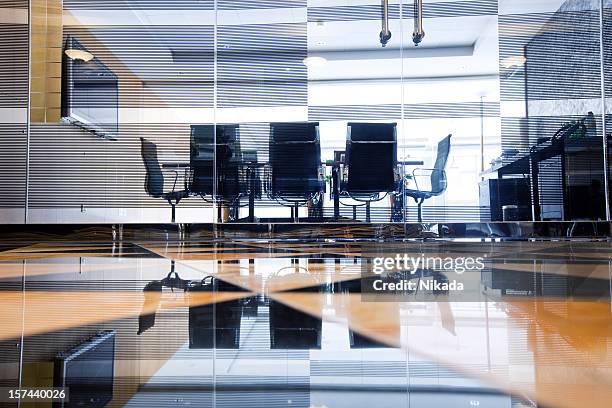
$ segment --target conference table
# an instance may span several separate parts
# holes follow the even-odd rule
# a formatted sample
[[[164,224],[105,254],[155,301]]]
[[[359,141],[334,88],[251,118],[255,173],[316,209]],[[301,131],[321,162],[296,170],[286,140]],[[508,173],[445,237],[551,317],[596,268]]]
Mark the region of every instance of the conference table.
[[[321,164],[331,168],[332,175],[331,180],[332,193],[334,213],[334,219],[339,219],[340,213],[340,169],[344,162],[344,152],[335,151],[335,160],[328,160],[321,163]],[[249,184],[249,211],[248,222],[254,222],[255,218],[254,213],[255,189],[253,187],[256,177],[256,169],[263,168],[270,164],[266,162],[244,162],[243,165],[247,168]],[[191,167],[191,163],[182,161],[180,162],[166,162],[162,163],[162,168],[169,169],[185,169],[186,173]],[[420,166],[424,165],[424,160],[403,160],[397,162],[399,166],[403,167],[416,166]],[[369,213],[369,206],[367,206],[366,220],[370,218]]]

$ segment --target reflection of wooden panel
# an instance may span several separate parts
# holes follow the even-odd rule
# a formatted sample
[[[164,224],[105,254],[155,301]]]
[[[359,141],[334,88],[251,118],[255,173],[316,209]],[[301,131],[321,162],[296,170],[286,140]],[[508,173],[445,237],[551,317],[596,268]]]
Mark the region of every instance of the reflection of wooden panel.
[[[52,123],[60,121],[61,113],[61,70],[62,48],[62,0],[31,0],[31,89],[30,93],[31,100],[30,120],[34,122]]]
[[[76,327],[26,338],[24,357],[23,384],[28,387],[51,387],[53,383],[53,360],[57,353],[70,350],[98,332],[105,330],[116,330],[114,381],[113,399],[108,407],[123,407],[138,390],[141,385],[146,383],[178,350],[188,342],[187,308],[173,310],[159,310],[155,326],[142,336],[135,335],[138,324],[138,317],[117,320],[100,324]],[[38,408],[51,407],[51,403],[26,403],[25,407]]]
[[[40,361],[38,362],[24,362],[23,368],[22,383],[22,387],[41,388],[46,388],[53,387],[53,372],[54,366],[53,362]],[[52,408],[52,402],[48,401],[37,401],[35,402],[22,402],[20,406],[28,408]]]
[[[116,347],[114,395],[109,407],[122,407],[137,393],[140,386],[147,383],[156,373],[178,350],[188,342],[188,315],[185,307],[173,310],[158,310],[155,326],[141,336],[136,335],[137,322],[138,318],[129,319],[130,325],[117,325],[118,333]],[[127,357],[132,354],[132,358]]]
[[[78,292],[5,292],[0,297],[0,311],[14,317],[22,309],[27,310],[24,326],[21,318],[6,319],[0,314],[0,334],[13,339],[19,338],[18,330],[25,329],[25,338],[23,350],[24,362],[24,386],[48,387],[52,377],[52,361],[58,352],[70,350],[98,332],[113,329],[117,331],[115,354],[114,395],[110,407],[122,407],[176,352],[188,343],[188,308],[248,296],[249,292],[200,292],[178,297],[172,294],[158,306],[143,307],[143,297],[140,291],[125,291],[119,294],[123,301],[118,300],[115,296],[118,292],[104,291]],[[137,336],[138,314],[157,310],[156,324],[143,335]],[[30,407],[42,407],[47,405],[24,405]],[[17,377],[18,371],[13,370],[12,376]],[[43,330],[42,322],[49,323]],[[0,342],[0,352],[5,348]],[[77,304],[72,303],[70,299],[76,300]]]

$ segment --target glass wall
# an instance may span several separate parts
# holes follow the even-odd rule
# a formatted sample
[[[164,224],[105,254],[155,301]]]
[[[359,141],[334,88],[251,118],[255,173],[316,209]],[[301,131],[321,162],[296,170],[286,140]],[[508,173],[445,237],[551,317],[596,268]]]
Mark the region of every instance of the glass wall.
[[[8,222],[52,223],[189,222],[371,222],[378,223],[527,220],[599,220],[607,218],[606,172],[604,164],[604,115],[610,108],[601,95],[609,92],[608,2],[595,2],[548,0],[528,3],[514,0],[425,1],[420,13],[414,2],[366,0],[336,1],[160,1],[95,2],[47,0],[29,10],[38,34],[46,39],[29,44],[32,58],[30,128],[5,149],[5,181],[1,215]],[[24,71],[6,84],[4,116],[21,112],[17,102],[27,95]],[[418,22],[425,34],[416,47],[413,33]],[[15,67],[24,63],[15,50],[7,54]],[[388,28],[391,35],[382,46],[380,33]],[[18,129],[5,126],[8,141]],[[2,47],[17,50],[16,42]]]
[[[28,101],[28,43],[29,37],[28,14],[28,1],[0,1],[0,150],[2,157],[0,161],[0,223],[21,223],[25,221],[24,208],[26,200],[27,117]]]
[[[25,223],[26,181],[27,121],[28,99],[28,46],[29,36],[28,1],[17,1],[2,0],[0,4],[0,157],[0,223],[5,224]],[[24,305],[23,281],[25,261],[4,261],[1,266],[5,285],[3,292],[4,308],[14,319],[14,324],[7,323],[6,332],[19,333],[24,315]],[[0,387],[9,387],[14,388],[20,386],[22,338],[8,335],[0,343]],[[10,250],[14,244],[5,241],[1,246],[0,251]]]
[[[558,1],[539,2],[535,7],[509,1],[500,5],[500,79],[502,94],[502,164],[507,171],[507,185],[529,187],[533,205],[519,217],[537,220],[605,220],[607,204],[604,158],[602,92],[602,53],[600,17],[600,2]],[[528,161],[520,162],[520,157],[529,157]]]
[[[603,104],[602,108],[605,113],[605,142],[603,143],[606,147],[606,164],[607,178],[606,183],[607,187],[608,199],[607,211],[608,221],[610,218],[612,199],[612,194],[610,190],[610,182],[612,175],[612,167],[610,164],[610,145],[612,136],[612,2],[608,0],[604,0],[602,11],[602,23],[601,27],[602,37],[602,47],[603,51],[602,56],[602,67],[604,86],[604,98],[602,98]]]

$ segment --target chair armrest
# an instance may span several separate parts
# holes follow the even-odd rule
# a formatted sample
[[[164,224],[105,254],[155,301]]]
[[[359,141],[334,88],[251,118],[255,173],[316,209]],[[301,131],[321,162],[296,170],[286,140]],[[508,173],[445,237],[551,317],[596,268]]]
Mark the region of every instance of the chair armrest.
[[[264,190],[266,194],[270,195],[272,192],[272,167],[268,164],[266,164],[263,168],[264,173],[263,178],[264,178],[263,183]]]
[[[396,192],[400,192],[402,188],[403,185],[402,168],[401,164],[397,164],[395,168],[394,169],[394,176],[395,188]]]
[[[323,192],[324,194],[327,190],[327,184],[326,165],[322,163],[319,167],[318,178],[319,185],[320,185]]]
[[[173,169],[174,170],[169,170],[169,171],[174,173],[175,175],[175,176],[172,189],[171,192],[175,192],[176,190],[176,186],[178,179],[178,177],[179,175],[177,170]]]
[[[339,168],[338,179],[339,187],[339,191],[342,192],[344,188],[348,185],[348,178],[350,169],[348,164],[344,162]]]
[[[169,172],[174,173],[174,179],[173,186],[171,192],[175,192],[179,176],[179,171],[180,169],[184,169],[184,181],[185,189],[187,189],[188,179],[190,178],[191,168],[189,167],[169,167],[171,168],[166,167],[162,167],[162,173],[165,172]]]
[[[416,168],[412,170],[413,175],[417,173],[418,172],[429,172],[429,174],[433,173],[435,171],[440,171],[439,169],[431,168]]]
[[[412,172],[412,178],[415,183],[417,191],[421,191],[428,192],[436,194],[436,193],[440,193],[445,190],[446,184],[446,174],[445,170],[432,168],[415,168]],[[430,185],[430,190],[422,190],[418,185],[418,178],[423,178],[427,177],[431,180],[432,175],[436,173],[440,173],[441,180],[445,187],[440,190],[435,191],[431,189],[434,187]]]
[[[192,185],[193,179],[193,170],[190,166],[189,168],[185,168],[184,179],[184,189],[189,192],[190,188],[191,183]]]

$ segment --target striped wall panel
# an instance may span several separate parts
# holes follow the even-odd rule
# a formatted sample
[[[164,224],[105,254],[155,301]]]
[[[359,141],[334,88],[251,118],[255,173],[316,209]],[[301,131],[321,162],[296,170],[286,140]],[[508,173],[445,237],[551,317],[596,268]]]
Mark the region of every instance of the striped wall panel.
[[[0,124],[0,153],[3,157],[0,161],[0,208],[4,207],[13,208],[23,207],[25,202],[26,156],[26,146],[27,126],[24,124]]]
[[[0,23],[0,114],[1,118],[0,123],[0,209],[13,209],[19,211],[24,207],[26,198],[26,159],[27,133],[26,112],[28,104],[28,52],[29,30],[27,24],[5,23]],[[1,1],[0,8],[28,8],[28,1]],[[6,219],[0,213],[1,222],[20,222],[22,217]]]
[[[307,71],[302,61],[307,55],[307,31],[305,23],[289,24],[246,25],[218,26],[218,67],[217,71],[218,89],[218,107],[223,108],[254,106],[285,106],[306,105],[308,92]]]
[[[144,407],[149,408],[162,408],[174,405],[177,400],[186,405],[202,407],[234,408],[237,406],[248,406],[278,408],[286,407],[288,405],[301,408],[313,406],[310,403],[310,393],[308,389],[292,391],[242,391],[197,391],[197,392],[181,389],[169,392],[160,392],[156,390],[148,393],[146,389],[134,396],[127,407],[134,408]],[[242,378],[247,382],[250,378]]]
[[[64,36],[73,36],[120,77],[120,103],[123,108],[173,107],[189,107],[212,108],[214,104],[214,26],[121,26],[119,27],[64,27]]]
[[[148,27],[66,27],[63,34],[74,36],[91,52],[122,78],[135,77],[143,82],[122,80],[121,89],[122,107],[213,107],[214,71],[213,26],[158,26]],[[302,61],[307,55],[306,23],[294,24],[218,26],[217,81],[219,107],[270,106],[284,106],[307,105],[307,71]]]
[[[217,10],[258,9],[288,8],[303,8],[307,6],[307,0],[217,0]]]
[[[132,9],[155,10],[214,10],[215,2],[211,0],[178,0],[170,2],[166,0],[111,0],[101,3],[84,0],[64,0],[65,9],[102,10],[125,10]],[[497,13],[497,0],[478,0],[473,2],[465,1],[424,3],[424,18],[453,17],[483,15],[493,15]],[[380,19],[380,4],[373,2],[372,4],[353,6],[323,7],[311,7],[308,12],[310,21],[356,20],[371,19]],[[307,7],[307,0],[288,0],[284,1],[274,0],[217,0],[217,10],[259,9],[284,8],[302,8]],[[398,4],[392,4],[390,8],[390,18],[399,19],[400,12]],[[409,15],[412,10],[412,6],[404,3],[404,15]]]
[[[357,121],[380,120],[398,120],[401,116],[401,104],[389,104],[387,105],[343,105],[321,106],[308,106],[308,110],[309,120],[314,121],[345,120]]]
[[[26,197],[26,166],[27,124],[26,111],[28,103],[28,64],[29,30],[27,21],[22,24],[6,21],[0,24],[0,224],[24,222],[25,214],[24,208]],[[20,360],[23,343],[21,339],[13,339],[6,341],[0,341],[0,363],[2,370],[0,386],[15,388],[20,384]],[[28,0],[0,0],[0,14],[5,13],[5,9],[20,9],[24,11],[28,8]],[[7,312],[14,316],[24,316],[23,305],[9,304]],[[20,277],[13,280],[5,280],[9,289],[19,291],[24,288]]]
[[[604,22],[603,28],[604,40],[603,46],[604,54],[604,77],[606,104],[606,133],[610,135],[612,132],[612,1],[607,0],[604,3],[603,23]],[[612,151],[608,150],[608,175],[609,185],[612,185],[612,158]],[[612,192],[609,197],[609,200],[612,204]]]
[[[604,68],[604,79],[606,103],[606,131],[608,135],[612,134],[612,1],[608,0],[604,1],[603,18],[603,31]],[[612,180],[612,165],[609,164],[608,180]],[[611,157],[612,151],[608,151],[608,163],[612,163]],[[612,204],[612,192],[609,199]]]
[[[372,378],[377,377],[414,378],[461,379],[465,377],[458,373],[430,362],[407,361],[400,361],[396,360],[388,361],[356,361],[334,360],[311,360],[310,369],[311,376],[358,377]],[[507,367],[502,365],[492,366],[490,370],[500,373],[506,371]],[[473,369],[486,368],[476,364],[472,364]]]
[[[503,101],[514,100],[524,100],[525,96],[525,68],[522,62],[525,52],[525,47],[534,35],[538,33],[539,28],[551,19],[553,12],[549,13],[520,14],[504,15],[499,15],[498,20],[499,46],[500,74],[500,84],[501,98]]]
[[[553,13],[506,15],[499,17],[499,28],[501,91],[502,100],[521,100],[525,98],[525,88],[528,92],[527,99],[557,99],[598,98],[600,94],[600,71],[599,10],[585,10],[583,11],[560,11]]]
[[[606,133],[612,136],[612,2],[608,0],[604,1],[603,16],[603,31],[604,68],[604,79],[606,103]],[[608,177],[609,185],[612,185],[612,163],[611,154],[612,156],[612,150],[608,150],[607,154],[608,164]],[[612,193],[610,193],[609,201],[612,205]]]
[[[125,10],[134,9],[157,10],[214,10],[214,0],[174,0],[170,1],[166,0],[107,0],[103,2],[87,0],[63,0],[64,9],[102,10]]]
[[[559,12],[554,15],[551,23],[545,25],[540,33],[526,44],[526,84],[529,100],[538,99],[559,99],[596,98],[601,97],[600,76],[599,10]]]
[[[92,27],[72,26],[64,26],[64,36],[72,35],[103,63],[114,65],[113,69],[118,76],[136,75],[144,81],[173,79],[177,80],[200,79],[212,80],[213,76],[214,50],[213,25],[202,25],[200,26],[96,26]]]
[[[499,102],[486,102],[481,106],[481,102],[459,102],[457,103],[431,103],[409,104],[404,104],[404,119],[460,118],[480,117],[481,115],[485,117],[497,117],[500,113]],[[309,115],[309,119],[314,121],[345,120],[351,121],[384,120],[399,120],[401,117],[401,105],[397,104],[389,104],[387,105],[347,105],[315,106],[309,105],[308,109]]]
[[[605,88],[606,98],[612,98],[612,1],[606,1],[603,11],[603,36],[604,34],[603,41],[604,58]],[[608,109],[607,112],[611,114],[612,109]]]
[[[433,18],[456,17],[487,15],[496,15],[498,9],[497,0],[477,0],[473,1],[432,2],[430,3],[424,2],[423,7],[423,14],[424,18]],[[339,21],[372,20],[379,20],[381,11],[380,4],[375,4],[348,6],[326,7],[309,7],[308,12],[308,22]],[[391,4],[389,8],[389,17],[392,19],[400,19],[400,4]],[[412,4],[404,4],[402,12],[404,18],[410,18],[412,15]]]
[[[10,8],[27,9],[29,4],[29,0],[0,0],[0,8]]]
[[[75,208],[104,207],[114,208],[119,207],[165,207],[167,203],[163,200],[149,197],[144,189],[145,177],[145,170],[140,151],[140,137],[144,137],[158,145],[159,161],[189,162],[190,125],[121,124],[118,141],[108,141],[100,139],[87,132],[69,124],[32,124],[31,133],[30,162],[30,208],[69,207]],[[208,207],[212,205],[197,198],[191,198],[181,202],[181,206]],[[171,190],[175,175],[173,171],[165,171],[165,190]],[[180,172],[177,189],[183,189],[184,172]]]
[[[20,24],[0,24],[0,108],[27,108],[28,86],[28,26]]]
[[[484,102],[481,106],[481,102],[463,102],[461,103],[434,103],[406,104],[404,107],[404,119],[411,119],[447,118],[457,118],[478,117],[482,116],[487,117],[494,117],[499,116],[499,102]]]

